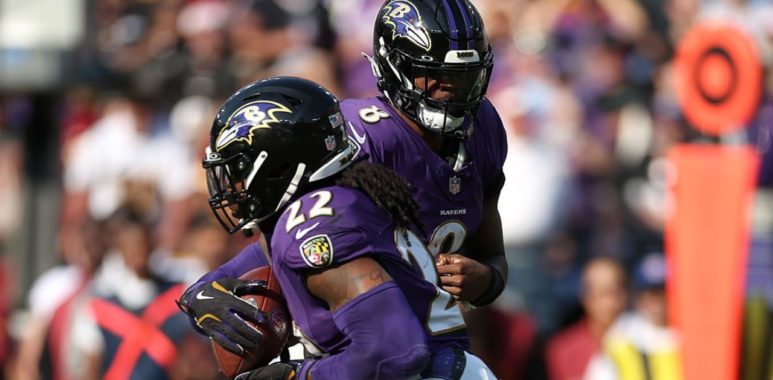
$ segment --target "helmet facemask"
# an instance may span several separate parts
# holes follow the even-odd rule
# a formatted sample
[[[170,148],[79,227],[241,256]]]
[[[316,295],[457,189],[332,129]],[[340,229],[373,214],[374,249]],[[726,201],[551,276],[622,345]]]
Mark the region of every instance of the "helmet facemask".
[[[260,200],[252,196],[247,190],[246,180],[249,174],[245,173],[251,162],[245,154],[240,153],[224,160],[221,155],[213,152],[208,146],[203,164],[206,174],[207,186],[209,194],[209,204],[220,224],[230,233],[234,233],[243,227],[259,213],[262,208]]]
[[[471,120],[485,94],[493,65],[490,53],[481,60],[475,50],[455,51],[448,51],[446,62],[418,60],[396,49],[386,53],[384,49],[379,49],[375,62],[379,67],[379,75],[393,77],[379,82],[382,90],[392,103],[413,121],[430,131],[439,134],[466,137],[470,132]],[[466,60],[456,59],[456,55],[467,56]]]

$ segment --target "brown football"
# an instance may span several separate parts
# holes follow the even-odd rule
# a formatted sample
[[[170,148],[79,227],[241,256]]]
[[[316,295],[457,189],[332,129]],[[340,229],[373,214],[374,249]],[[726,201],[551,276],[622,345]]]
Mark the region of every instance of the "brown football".
[[[261,280],[267,282],[267,290],[257,294],[242,295],[241,298],[246,300],[267,314],[268,322],[264,324],[255,324],[247,322],[261,332],[263,336],[258,348],[250,352],[246,352],[241,356],[231,353],[213,341],[212,348],[221,372],[229,378],[233,378],[240,373],[266,365],[280,354],[288,340],[291,330],[289,315],[278,281],[273,274],[270,266],[253,269],[239,278],[250,280]]]

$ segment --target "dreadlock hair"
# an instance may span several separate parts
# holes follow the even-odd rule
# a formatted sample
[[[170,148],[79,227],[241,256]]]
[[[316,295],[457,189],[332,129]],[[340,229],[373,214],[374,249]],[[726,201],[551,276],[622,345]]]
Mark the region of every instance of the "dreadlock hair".
[[[420,232],[425,233],[423,224],[419,218],[418,212],[419,206],[412,196],[411,186],[398,174],[392,170],[381,165],[361,160],[342,171],[335,181],[336,185],[348,187],[363,191],[376,203],[378,207],[385,210],[398,227],[408,230],[413,224]]]

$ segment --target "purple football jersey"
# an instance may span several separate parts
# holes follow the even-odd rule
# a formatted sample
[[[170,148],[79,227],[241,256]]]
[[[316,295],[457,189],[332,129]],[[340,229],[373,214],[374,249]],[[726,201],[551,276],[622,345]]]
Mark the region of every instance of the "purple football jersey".
[[[373,98],[344,100],[341,104],[342,113],[347,121],[347,131],[360,147],[359,156],[393,169],[414,186],[414,197],[420,206],[420,215],[428,234],[426,241],[434,255],[443,252],[458,252],[467,236],[477,230],[482,220],[483,201],[487,198],[498,193],[503,183],[502,167],[507,153],[507,144],[504,128],[497,112],[488,100],[483,101],[474,120],[472,136],[462,142],[453,165],[433,151],[419,135],[413,131],[383,97]]]
[[[330,186],[304,195],[288,206],[278,220],[270,240],[272,266],[282,288],[295,324],[308,342],[306,346],[312,353],[338,353],[350,342],[333,322],[333,314],[329,311],[326,303],[311,295],[306,286],[304,276],[307,271],[347,262],[359,257],[367,256],[376,260],[389,274],[404,294],[413,312],[427,327],[427,339],[432,352],[448,346],[467,347],[467,339],[463,329],[465,325],[458,306],[447,307],[452,304],[450,294],[440,290],[434,283],[437,277],[433,258],[423,245],[419,237],[409,231],[395,230],[395,224],[364,192],[346,187]]]

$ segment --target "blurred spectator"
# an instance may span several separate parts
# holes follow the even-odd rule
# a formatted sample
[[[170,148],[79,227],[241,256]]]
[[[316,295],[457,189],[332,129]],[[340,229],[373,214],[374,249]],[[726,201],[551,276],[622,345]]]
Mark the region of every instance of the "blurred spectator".
[[[503,170],[507,178],[499,204],[505,245],[509,268],[508,289],[504,297],[516,297],[537,321],[540,332],[549,332],[556,328],[559,318],[553,292],[553,280],[551,276],[550,262],[544,252],[550,238],[564,227],[568,213],[565,207],[571,187],[569,154],[559,136],[575,126],[571,123],[563,123],[552,116],[562,113],[569,114],[572,105],[563,91],[535,71],[535,75],[495,94],[491,101],[502,111],[501,116],[507,132],[508,142],[508,154]]]
[[[184,233],[179,246],[172,256],[161,253],[155,253],[151,259],[151,266],[154,272],[169,279],[175,279],[189,285],[194,282],[207,272],[216,268],[233,257],[238,240],[224,233],[222,228],[215,219],[203,200],[193,212],[193,216]]]
[[[773,311],[771,311],[770,302],[763,296],[757,294],[746,297],[744,308],[744,327],[741,374],[740,378],[745,379],[768,379],[773,372],[773,361],[770,360],[770,353],[773,352],[773,340],[770,339],[770,333],[773,329]]]
[[[528,314],[521,312],[512,313],[492,306],[488,306],[466,312],[464,316],[471,343],[471,352],[483,360],[499,379],[516,380],[541,378],[539,363],[536,356],[537,332],[535,322]]]
[[[558,380],[572,380],[583,379],[587,367],[592,357],[600,351],[603,336],[626,307],[627,300],[626,291],[626,275],[622,266],[613,259],[602,257],[591,260],[583,270],[581,290],[581,302],[586,316],[580,321],[560,332],[548,342],[546,349],[546,361],[547,369],[551,379]]]
[[[168,372],[170,380],[223,380],[227,378],[218,372],[218,368],[213,359],[213,353],[210,343],[197,334],[188,334],[176,343],[178,354],[177,358]]]
[[[186,232],[184,243],[180,248],[188,256],[201,261],[208,271],[216,268],[223,264],[231,258],[233,249],[229,244],[229,239],[228,235],[224,234],[221,227],[208,210],[201,209],[193,220]]]
[[[98,116],[97,103],[96,99],[97,95],[97,90],[89,86],[83,85],[77,85],[69,89],[65,95],[63,101],[63,114],[61,118],[60,127],[61,132],[60,139],[60,160],[63,165],[70,161],[72,153],[73,142],[77,141],[82,134],[91,128],[96,121]]]
[[[196,1],[185,5],[180,11],[177,17],[177,29],[182,39],[185,55],[185,62],[187,66],[183,75],[182,94],[187,95],[210,96],[224,96],[231,93],[235,85],[232,71],[228,69],[228,46],[225,34],[225,26],[229,21],[230,11],[226,2],[218,0]]]
[[[106,259],[92,286],[93,297],[76,313],[72,336],[72,349],[83,353],[87,359],[78,378],[85,379],[112,378],[130,378],[167,379],[178,357],[177,347],[187,335],[194,334],[186,318],[178,309],[174,301],[184,289],[182,284],[172,282],[154,275],[150,266],[150,254],[153,250],[150,232],[147,224],[137,212],[128,208],[122,208],[109,220],[113,251]],[[216,376],[216,367],[210,365],[210,374],[200,374],[211,377]],[[205,344],[202,340],[195,344]]]
[[[4,242],[0,240],[0,379],[6,379],[6,372],[10,370],[9,365],[12,358],[12,342],[8,332],[8,325],[11,308],[12,280],[11,282],[9,267],[5,258],[5,251]]]
[[[160,221],[158,233],[158,242],[161,248],[171,250],[177,244],[187,219],[186,201],[193,188],[193,168],[188,165],[189,157],[182,144],[163,131],[153,131],[154,115],[148,104],[118,96],[106,100],[102,115],[90,130],[84,133],[74,142],[69,160],[65,162],[64,174],[65,206],[63,226],[67,228],[76,228],[86,215],[98,220],[103,220],[117,209],[121,203],[131,201],[136,207],[145,209],[150,217]]]
[[[745,290],[742,357],[741,379],[766,379],[773,376],[773,361],[770,356],[773,351],[773,192],[768,188],[759,190],[755,196],[755,206],[751,216],[754,221],[751,233],[752,237],[748,260]]]
[[[94,33],[96,40],[93,45],[88,45],[86,50],[95,50],[88,55],[87,70],[83,76],[92,82],[115,88],[129,89],[147,97],[151,96],[160,101],[179,96],[185,65],[185,57],[176,50],[179,39],[176,28],[177,14],[181,0],[158,0],[154,1],[132,0],[120,1],[96,1]]]
[[[16,289],[12,275],[15,269],[7,259],[7,252],[11,247],[19,228],[21,228],[23,197],[22,189],[23,161],[24,153],[20,137],[18,108],[23,105],[0,96],[0,179],[0,234],[0,379],[5,378],[10,362],[13,358],[12,343],[8,329],[8,324]]]
[[[344,98],[365,98],[379,94],[369,61],[364,58],[362,54],[373,55],[373,22],[362,22],[362,20],[374,20],[384,2],[383,0],[328,0],[330,8],[330,15],[331,23],[339,39],[336,45],[336,51],[341,77],[341,84]]]
[[[203,96],[188,96],[177,101],[171,110],[169,117],[170,131],[173,137],[184,146],[189,166],[193,174],[192,196],[197,199],[191,199],[191,204],[205,207],[208,196],[205,173],[201,168],[201,161],[203,157],[205,147],[209,144],[210,137],[209,132],[215,111],[215,101],[211,98]]]
[[[12,237],[21,224],[23,199],[22,192],[23,161],[24,153],[21,138],[21,118],[30,111],[23,100],[7,99],[0,98],[0,179],[0,221],[0,241],[6,241]]]
[[[201,168],[204,148],[209,142],[209,131],[214,111],[214,102],[211,98],[203,96],[189,96],[179,100],[170,111],[169,119],[171,136],[181,147],[181,158],[185,157],[185,164],[192,174],[190,194],[181,206],[185,208],[185,220],[177,220],[175,225],[180,236],[173,250],[160,249],[155,251],[151,258],[151,265],[156,273],[187,283],[192,283],[207,271],[207,266],[212,258],[206,256],[207,247],[219,246],[221,241],[228,246],[243,236],[231,236],[223,235],[214,237],[214,241],[205,241],[201,250],[189,241],[192,235],[190,229],[197,229],[202,223],[202,213],[211,220],[212,216],[207,204],[208,194],[205,173]],[[217,253],[229,256],[235,254],[232,250]]]
[[[652,254],[645,257],[638,265],[634,273],[633,280],[635,294],[634,299],[634,312],[621,315],[605,335],[603,342],[603,352],[594,357],[588,367],[585,378],[589,380],[606,380],[644,378],[650,378],[654,380],[674,380],[682,378],[682,369],[680,365],[678,342],[672,330],[668,327],[665,292],[665,261],[662,254]]]
[[[79,359],[72,356],[68,346],[69,340],[69,328],[72,308],[81,297],[92,275],[99,265],[104,251],[104,238],[101,225],[90,221],[85,221],[82,229],[66,235],[62,235],[59,242],[63,264],[50,269],[37,278],[30,289],[27,302],[29,313],[19,347],[19,353],[16,363],[14,378],[21,380],[42,378],[53,379],[67,379],[71,365]]]
[[[83,362],[83,357],[70,350],[70,344],[72,340],[73,320],[74,311],[87,301],[89,293],[88,286],[93,275],[99,266],[106,249],[106,232],[103,224],[89,221],[82,228],[80,232],[71,237],[74,241],[71,250],[81,252],[77,259],[73,260],[79,267],[83,268],[84,274],[73,293],[61,304],[57,307],[53,314],[50,322],[46,327],[45,341],[38,366],[40,371],[41,378],[47,379],[62,380],[76,378],[75,374],[81,373],[77,369]]]
[[[228,27],[228,35],[232,45],[233,55],[230,69],[235,74],[238,85],[245,85],[258,79],[281,75],[297,76],[313,80],[335,93],[340,93],[338,84],[336,80],[333,57],[327,52],[312,45],[312,38],[296,25],[292,24],[292,15],[272,0],[257,0],[249,2],[236,3]]]

